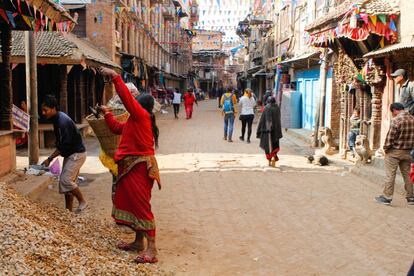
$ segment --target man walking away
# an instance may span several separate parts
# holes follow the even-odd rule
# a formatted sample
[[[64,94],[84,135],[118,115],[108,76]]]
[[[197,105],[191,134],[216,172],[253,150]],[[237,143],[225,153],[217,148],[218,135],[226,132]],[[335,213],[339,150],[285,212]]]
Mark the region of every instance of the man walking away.
[[[400,100],[399,100],[404,106],[405,110],[409,112],[413,117],[414,115],[414,82],[408,79],[406,71],[403,69],[398,69],[392,74],[391,75],[394,79],[394,81],[398,84],[399,88],[399,96]]]
[[[252,131],[252,126],[254,118],[254,108],[256,104],[256,102],[253,96],[252,95],[252,90],[248,88],[248,89],[245,90],[245,94],[241,97],[239,103],[241,107],[239,120],[240,119],[242,123],[242,127],[241,136],[238,138],[242,141],[244,141],[246,126],[246,124],[248,128],[247,139],[247,143],[250,143],[250,139]]]
[[[378,203],[388,205],[391,203],[394,191],[396,172],[399,166],[405,185],[407,203],[414,206],[413,185],[410,178],[410,171],[411,157],[410,152],[414,146],[414,117],[404,110],[404,105],[400,103],[393,103],[390,107],[393,117],[383,148],[386,155],[384,161],[386,174],[385,185],[383,194],[375,198]]]
[[[179,88],[175,88],[175,90],[173,94],[173,101],[174,115],[177,120],[178,118],[178,116],[181,102],[182,96],[178,89]]]
[[[67,210],[72,211],[74,198],[75,196],[79,203],[76,213],[79,213],[87,208],[87,204],[76,182],[78,177],[79,172],[86,159],[85,147],[84,146],[81,135],[72,119],[66,114],[58,110],[58,106],[56,98],[51,95],[47,95],[42,105],[42,114],[49,120],[53,122],[54,131],[56,139],[56,149],[42,164],[46,166],[49,166],[53,159],[59,156],[65,157],[64,158],[62,170],[59,180],[59,192],[65,195],[65,205]]]
[[[220,101],[220,105],[222,106],[222,112],[224,116],[224,135],[223,139],[228,141],[229,142],[233,142],[232,137],[233,129],[234,125],[235,113],[236,113],[235,106],[237,104],[237,100],[235,94],[234,96],[232,88],[228,88],[226,93],[223,94]]]

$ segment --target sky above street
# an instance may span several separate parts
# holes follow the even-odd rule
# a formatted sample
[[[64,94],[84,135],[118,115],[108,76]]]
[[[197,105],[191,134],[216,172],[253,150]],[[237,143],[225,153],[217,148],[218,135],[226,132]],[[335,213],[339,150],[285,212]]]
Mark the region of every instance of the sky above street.
[[[224,40],[226,42],[235,42],[239,41],[239,37],[237,36],[235,31],[239,21],[244,19],[249,12],[249,0],[199,0],[199,21],[197,28],[203,29],[212,30],[222,31],[226,33]]]

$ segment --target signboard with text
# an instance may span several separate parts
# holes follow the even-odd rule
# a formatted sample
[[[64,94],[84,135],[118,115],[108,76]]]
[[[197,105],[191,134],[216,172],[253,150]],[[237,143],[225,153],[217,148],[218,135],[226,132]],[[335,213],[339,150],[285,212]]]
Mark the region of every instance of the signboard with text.
[[[29,114],[25,112],[19,108],[17,106],[13,105],[12,112],[13,122],[13,126],[18,128],[22,130],[29,131],[29,126],[30,118]]]

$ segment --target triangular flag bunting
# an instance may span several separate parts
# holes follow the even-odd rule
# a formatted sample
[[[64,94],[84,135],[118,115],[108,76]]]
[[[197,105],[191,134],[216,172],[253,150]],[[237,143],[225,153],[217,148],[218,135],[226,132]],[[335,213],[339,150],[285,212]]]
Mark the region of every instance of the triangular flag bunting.
[[[6,11],[7,16],[10,22],[14,29],[16,26],[14,19],[13,14],[13,13],[9,11]]]
[[[33,28],[31,21],[27,18],[29,17],[22,15],[22,17],[25,22],[30,28],[30,29],[34,29]]]
[[[384,14],[380,14],[379,16],[378,14],[378,18],[385,26],[386,24],[386,15]]]
[[[9,20],[7,16],[5,11],[2,9],[0,9],[0,15],[8,24],[9,22]]]
[[[377,22],[377,16],[375,15],[370,16],[368,17],[370,18],[372,23],[373,23],[374,26],[376,26]]]
[[[395,32],[397,31],[397,29],[395,24],[393,20],[391,19],[390,21],[389,28]]]

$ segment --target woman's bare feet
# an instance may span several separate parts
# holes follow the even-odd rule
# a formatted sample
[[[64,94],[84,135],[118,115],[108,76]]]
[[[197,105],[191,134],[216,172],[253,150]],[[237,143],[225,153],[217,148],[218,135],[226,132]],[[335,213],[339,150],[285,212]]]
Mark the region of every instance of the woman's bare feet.
[[[117,244],[117,248],[126,251],[141,251],[145,249],[143,242],[137,242],[135,241],[131,243],[127,243],[122,241]]]
[[[157,255],[157,251],[155,243],[155,238],[153,237],[147,237],[148,244],[147,249],[140,254],[139,254],[135,260],[135,262],[140,263],[154,263],[158,262]]]
[[[144,250],[145,249],[144,240],[144,234],[141,232],[136,232],[136,234],[135,241],[131,243],[127,243],[122,241],[117,244],[117,247],[122,250],[127,251],[137,251],[139,252]]]

